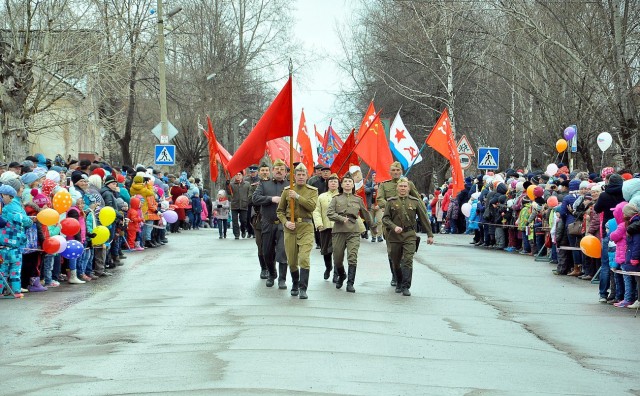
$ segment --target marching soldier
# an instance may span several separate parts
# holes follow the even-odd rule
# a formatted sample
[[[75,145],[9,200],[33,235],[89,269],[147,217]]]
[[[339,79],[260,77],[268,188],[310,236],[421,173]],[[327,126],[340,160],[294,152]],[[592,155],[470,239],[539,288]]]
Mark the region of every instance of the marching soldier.
[[[258,170],[258,175],[259,181],[250,184],[250,198],[255,212],[251,219],[250,223],[251,223],[256,241],[255,240],[258,250],[258,256],[261,269],[260,278],[263,279],[268,279],[269,272],[264,257],[262,245],[262,233],[260,207],[258,204],[253,201],[253,196],[261,181],[268,181],[270,177],[270,170],[268,164],[262,163]]]
[[[299,295],[299,299],[307,299],[307,290],[310,266],[310,253],[313,248],[314,240],[314,230],[312,216],[318,202],[318,188],[306,184],[307,178],[307,169],[303,164],[299,164],[294,170],[295,185],[292,190],[287,185],[283,192],[277,208],[277,214],[279,221],[285,225],[284,236],[285,250],[293,281],[291,296]],[[294,201],[294,222],[289,220],[290,202],[291,197]]]
[[[278,276],[275,266],[276,260],[279,264],[280,276],[278,279],[278,289],[286,289],[286,278],[287,258],[285,253],[284,242],[283,225],[278,218],[276,212],[283,191],[288,182],[285,181],[286,173],[286,168],[285,163],[281,160],[276,160],[273,164],[272,173],[274,178],[267,180],[263,180],[257,187],[253,195],[253,203],[260,206],[262,250],[266,266],[268,270],[268,276],[266,282],[266,287],[273,287],[274,281]]]
[[[318,199],[318,203],[313,213],[314,224],[320,235],[321,254],[323,257],[325,265],[324,280],[329,279],[332,268],[332,229],[335,223],[327,217],[327,212],[332,199],[339,193],[338,189],[340,182],[338,177],[335,173],[329,176],[327,183],[328,185],[328,191],[319,195]],[[333,283],[337,282],[337,273],[334,269]]]
[[[397,184],[399,179],[402,175],[402,166],[398,161],[391,163],[390,172],[392,179],[380,183],[377,192],[377,205],[384,210],[385,207],[389,198],[397,196]],[[389,255],[389,260],[390,270],[392,275],[391,286],[397,286],[396,277],[392,266],[392,262],[390,254],[390,248],[387,235],[390,231],[384,226],[383,233],[387,246],[387,251]],[[413,183],[407,179],[409,184],[409,194],[419,200],[426,212],[426,208],[421,200],[420,195]]]
[[[410,181],[404,177],[400,177],[397,182],[397,197],[392,197],[387,200],[382,221],[389,230],[386,238],[393,269],[397,281],[395,290],[396,294],[401,292],[405,296],[409,296],[412,278],[412,263],[417,244],[416,227],[416,215],[428,236],[428,244],[433,244],[433,236],[426,210],[420,199],[410,195]]]
[[[248,167],[249,175],[245,176],[244,180],[248,182],[250,186],[249,191],[249,202],[247,206],[247,233],[249,238],[256,237],[256,233],[253,227],[253,223],[252,219],[255,217],[255,213],[259,210],[257,206],[253,205],[252,200],[252,195],[255,190],[261,179],[258,171],[260,167],[257,165],[252,165]]]
[[[355,293],[354,283],[356,274],[358,251],[360,244],[360,231],[357,222],[359,214],[365,217],[367,224],[371,224],[371,219],[362,199],[360,196],[354,194],[354,189],[355,183],[350,173],[346,173],[341,182],[341,193],[332,199],[326,214],[330,220],[334,221],[334,225],[332,231],[332,241],[335,267],[338,274],[338,279],[336,282],[336,288],[340,289],[347,278],[347,292]],[[343,264],[345,250],[347,251],[348,271],[348,278],[345,272]]]

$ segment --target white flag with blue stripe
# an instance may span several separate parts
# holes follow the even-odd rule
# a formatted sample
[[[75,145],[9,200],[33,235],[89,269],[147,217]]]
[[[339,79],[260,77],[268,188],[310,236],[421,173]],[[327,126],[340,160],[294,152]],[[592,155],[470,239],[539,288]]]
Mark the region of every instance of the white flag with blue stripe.
[[[412,165],[419,163],[422,159],[417,145],[406,128],[398,112],[390,128],[389,141],[389,147],[394,156],[402,165],[405,170],[406,170]]]

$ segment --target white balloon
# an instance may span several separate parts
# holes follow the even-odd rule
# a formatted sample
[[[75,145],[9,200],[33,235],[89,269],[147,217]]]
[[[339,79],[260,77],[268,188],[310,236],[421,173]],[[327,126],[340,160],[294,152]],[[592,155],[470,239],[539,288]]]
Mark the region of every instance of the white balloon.
[[[480,192],[475,192],[477,193],[473,193],[471,196],[472,199],[478,199],[480,195]]]
[[[471,204],[467,203],[466,203],[462,205],[461,210],[462,212],[467,218],[470,217],[472,208]]]
[[[550,177],[554,176],[558,171],[559,168],[558,168],[556,164],[553,163],[548,165],[546,170],[545,174]]]
[[[599,147],[603,152],[609,149],[612,144],[613,139],[611,134],[607,132],[603,132],[598,135],[597,139],[597,143]]]

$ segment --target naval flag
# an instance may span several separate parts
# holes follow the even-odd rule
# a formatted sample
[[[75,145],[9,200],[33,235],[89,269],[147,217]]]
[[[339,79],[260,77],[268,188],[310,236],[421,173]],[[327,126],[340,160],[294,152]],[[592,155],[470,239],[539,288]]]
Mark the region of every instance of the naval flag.
[[[414,165],[422,161],[418,146],[413,139],[406,128],[398,112],[390,128],[389,141],[389,147],[394,156],[402,165],[405,170]]]

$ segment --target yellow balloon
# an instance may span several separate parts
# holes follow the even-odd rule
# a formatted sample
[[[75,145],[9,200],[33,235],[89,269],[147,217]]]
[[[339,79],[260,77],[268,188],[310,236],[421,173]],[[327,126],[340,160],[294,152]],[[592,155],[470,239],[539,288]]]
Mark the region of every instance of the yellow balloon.
[[[556,143],[556,148],[559,153],[563,152],[567,149],[568,145],[568,142],[564,139],[559,139]]]
[[[53,198],[53,206],[56,211],[61,214],[67,212],[72,205],[72,201],[70,193],[66,190],[61,190],[56,193]]]
[[[96,235],[92,240],[92,244],[95,246],[104,244],[109,238],[109,230],[107,227],[103,226],[98,226],[93,229],[93,233],[97,234]]]
[[[532,186],[527,187],[526,194],[527,192],[527,195],[532,201],[535,200],[536,196],[535,198],[534,190],[536,186],[534,185],[530,185]]]
[[[38,221],[42,224],[48,226],[52,226],[58,223],[60,215],[57,211],[49,208],[40,211],[36,216]]]
[[[104,207],[100,211],[98,216],[100,221],[100,224],[104,226],[108,226],[112,224],[115,220],[116,216],[116,212],[115,211],[112,207],[108,206]]]

